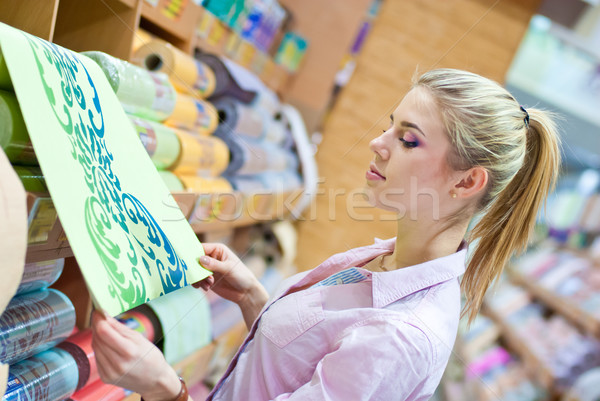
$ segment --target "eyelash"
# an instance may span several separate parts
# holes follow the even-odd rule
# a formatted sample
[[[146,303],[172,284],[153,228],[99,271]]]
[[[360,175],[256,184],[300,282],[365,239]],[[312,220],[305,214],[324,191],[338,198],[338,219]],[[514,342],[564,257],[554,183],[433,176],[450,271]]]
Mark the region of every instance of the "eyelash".
[[[403,144],[404,147],[408,149],[412,149],[417,147],[419,146],[419,142],[417,141],[408,141],[404,139],[404,137],[399,138],[399,139]],[[383,130],[384,134],[386,131],[387,130]]]
[[[419,145],[418,141],[407,141],[403,138],[399,138],[400,141],[403,142],[403,146],[406,148],[410,149],[415,148]]]

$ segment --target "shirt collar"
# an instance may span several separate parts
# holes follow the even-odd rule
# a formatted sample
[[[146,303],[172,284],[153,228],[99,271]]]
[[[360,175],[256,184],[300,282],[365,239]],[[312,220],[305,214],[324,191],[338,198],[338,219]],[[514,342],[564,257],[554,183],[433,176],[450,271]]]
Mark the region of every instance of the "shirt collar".
[[[460,276],[465,272],[466,243],[464,240],[456,253],[420,264],[388,272],[368,272],[372,275],[373,285],[373,306],[380,308],[420,290]],[[296,283],[282,292],[283,296],[310,283],[315,283],[324,279],[336,272],[349,267],[361,266],[380,255],[393,252],[396,238],[382,240],[375,237],[374,244],[349,250],[332,256],[316,268],[311,271]]]
[[[372,288],[373,302],[373,306],[377,308],[382,308],[394,302],[411,294],[421,290],[461,276],[465,271],[465,262],[467,250],[464,240],[456,253],[415,265],[387,272],[373,272],[372,277],[373,283]]]

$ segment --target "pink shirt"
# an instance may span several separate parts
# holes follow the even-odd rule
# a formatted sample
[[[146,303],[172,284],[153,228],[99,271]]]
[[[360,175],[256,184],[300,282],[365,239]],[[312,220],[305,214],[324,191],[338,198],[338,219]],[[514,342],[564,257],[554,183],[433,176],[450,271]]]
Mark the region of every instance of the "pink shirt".
[[[455,342],[461,306],[458,277],[464,273],[466,249],[462,248],[454,254],[421,264],[387,272],[372,272],[359,268],[368,278],[358,283],[315,287],[293,293],[297,288],[318,282],[337,272],[353,266],[359,267],[378,256],[393,251],[396,239],[376,240],[373,245],[354,249],[332,256],[313,270],[297,274],[284,281],[263,309],[251,328],[248,336],[233,359],[226,372],[209,396],[209,400],[428,400],[438,385]]]

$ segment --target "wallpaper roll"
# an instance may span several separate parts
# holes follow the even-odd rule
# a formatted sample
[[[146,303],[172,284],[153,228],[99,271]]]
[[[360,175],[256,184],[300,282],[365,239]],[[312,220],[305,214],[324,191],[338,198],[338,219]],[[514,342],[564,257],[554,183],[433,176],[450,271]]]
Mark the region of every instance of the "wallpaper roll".
[[[11,80],[6,63],[3,56],[1,49],[0,50],[0,89],[5,90],[12,91],[13,89],[12,81]]]
[[[285,125],[282,121],[280,121],[273,119],[265,119],[265,129],[264,140],[280,146],[285,142],[288,136]]]
[[[70,354],[62,349],[52,348],[20,362],[10,367],[7,389],[2,401],[58,401],[66,399],[76,391],[78,380],[78,371],[76,362]]]
[[[247,90],[242,88],[231,74],[227,67],[219,57],[208,53],[197,53],[195,58],[209,67],[214,72],[215,80],[215,87],[211,97],[215,99],[224,96],[232,97],[246,104],[250,103],[256,98],[256,91]]]
[[[221,177],[211,178],[206,178],[197,176],[185,175],[180,176],[180,177],[185,186],[185,188],[189,191],[197,193],[231,193],[233,189],[230,183],[227,179]]]
[[[138,28],[135,32],[132,46],[132,50],[134,53],[142,46],[154,39],[154,36],[144,29]]]
[[[79,374],[78,375],[77,391],[88,384],[96,381],[100,379],[96,363],[95,355],[92,346],[92,333],[91,329],[87,329],[71,336],[56,346],[56,347],[67,351],[73,357],[76,362]]]
[[[229,162],[229,150],[225,142],[218,138],[213,136],[205,137],[179,130],[175,130],[181,144],[181,155],[176,165],[174,172],[178,175],[189,175],[218,176],[226,169]]]
[[[30,192],[49,193],[46,185],[45,180],[40,168],[38,167],[12,166],[21,180],[26,191]]]
[[[155,166],[159,169],[166,169],[172,167],[178,159],[180,155],[180,143],[176,132],[171,128],[155,122],[143,119],[138,117],[130,116],[130,120],[140,139]]]
[[[231,131],[236,134],[246,136],[256,140],[262,139],[265,132],[266,120],[264,115],[250,106],[245,105],[237,100],[230,98],[222,98],[215,101],[213,105],[217,108],[219,115],[219,129],[227,131]]]
[[[170,171],[157,171],[166,185],[170,192],[180,192],[185,190],[184,186],[180,179],[176,175]]]
[[[255,174],[266,170],[269,163],[267,154],[261,144],[255,141],[249,139],[245,139],[229,131],[225,131],[220,126],[215,133],[214,136],[222,139],[229,149],[230,154],[229,163],[223,175],[229,176],[237,174],[246,175]]]
[[[256,175],[245,176],[239,175],[235,175],[226,177],[232,186],[234,190],[245,193],[254,193],[260,191],[264,191],[266,188],[261,179]]]
[[[14,93],[0,90],[0,145],[6,154],[9,160],[14,164],[33,165],[37,165],[37,161],[17,99]]]
[[[55,282],[59,277],[63,270],[64,264],[64,259],[57,259],[55,260],[51,260],[39,262],[26,263],[24,267],[23,275],[19,286],[16,295],[18,295],[38,290],[47,288]]]
[[[219,122],[219,117],[217,111],[213,105],[206,101],[200,100],[184,94],[178,93],[175,107],[173,112],[164,123],[167,125],[186,130],[195,132],[201,135],[209,135],[213,133]]]
[[[289,168],[293,168],[297,167],[296,159],[291,152],[286,151],[279,147],[271,143],[267,142],[263,142],[261,145],[268,157],[267,168],[266,166],[265,170],[270,171],[282,171]]]
[[[155,325],[152,320],[156,320],[155,314],[148,308],[149,313],[142,310],[132,310],[119,315],[117,318],[120,322],[131,329],[140,333],[151,342],[154,342],[156,338],[155,329]]]
[[[176,93],[167,76],[163,74],[151,72],[139,67],[101,52],[84,52],[84,54],[93,60],[100,66],[108,80],[126,112],[148,119],[156,121],[161,121],[167,118],[174,110],[176,99]]]
[[[47,289],[17,296],[13,298],[0,318],[0,362],[8,364],[13,364],[39,352],[50,348],[67,338],[75,326],[75,311],[72,303],[65,295],[55,289]]]
[[[170,364],[175,363],[211,342],[211,324],[209,304],[204,293],[192,287],[188,286],[148,302],[147,305],[154,310],[160,321],[163,333],[165,333],[163,352],[166,359]]]
[[[283,192],[303,187],[302,186],[302,181],[298,173],[292,170],[287,170],[278,172],[270,171],[257,175],[257,177],[263,184],[266,188],[278,192]]]
[[[205,64],[186,54],[177,48],[168,43],[161,40],[152,40],[138,49],[135,53],[134,58],[141,65],[150,71],[163,72],[167,74],[178,91],[191,94],[203,98],[209,97],[214,91],[215,87],[215,76],[212,70]]]
[[[74,393],[67,401],[121,401],[128,396],[131,392],[119,387],[103,383],[102,381],[98,380],[98,381],[91,383]]]

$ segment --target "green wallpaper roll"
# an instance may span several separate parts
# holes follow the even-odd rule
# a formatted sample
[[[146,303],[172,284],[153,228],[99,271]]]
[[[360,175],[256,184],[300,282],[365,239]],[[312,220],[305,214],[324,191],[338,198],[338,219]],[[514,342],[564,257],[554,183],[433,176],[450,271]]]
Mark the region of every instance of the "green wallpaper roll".
[[[37,161],[17,99],[14,93],[0,90],[0,145],[13,165],[14,164],[31,165],[37,165]]]
[[[156,121],[162,121],[169,117],[174,110],[176,99],[176,93],[167,76],[162,73],[154,73],[101,52],[84,52],[85,55],[93,60],[100,66],[127,113]]]
[[[45,179],[39,167],[12,166],[21,180],[26,191],[29,192],[33,192],[48,193],[47,187],[45,183]]]
[[[8,90],[12,90],[12,84],[4,58],[0,48],[0,89]]]
[[[193,352],[209,344],[211,340],[211,323],[210,306],[203,292],[189,286],[175,291],[150,301],[146,304],[155,312],[160,321],[164,338],[163,352],[166,360],[172,364],[181,360]]]
[[[169,171],[159,171],[159,174],[169,190],[172,192],[181,192],[185,191],[183,184],[179,178],[176,175]]]
[[[180,152],[180,142],[174,130],[159,123],[143,119],[138,117],[130,116],[131,123],[139,136],[141,141],[155,166],[159,169],[166,169],[172,166],[178,159]]]

